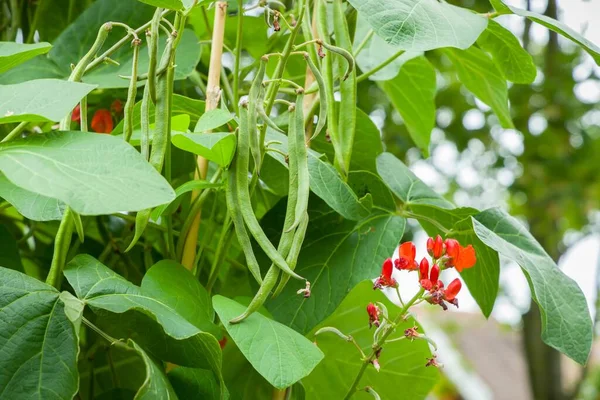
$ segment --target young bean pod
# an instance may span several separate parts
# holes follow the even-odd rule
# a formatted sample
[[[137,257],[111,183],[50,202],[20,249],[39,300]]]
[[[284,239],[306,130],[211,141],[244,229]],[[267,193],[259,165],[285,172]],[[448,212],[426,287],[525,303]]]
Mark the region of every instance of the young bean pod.
[[[274,264],[286,273],[291,275],[297,279],[305,279],[292,271],[282,256],[271,243],[262,229],[253,211],[250,197],[248,176],[249,158],[249,132],[248,125],[249,121],[247,103],[243,102],[240,106],[240,130],[238,140],[236,155],[236,167],[235,171],[238,193],[238,204],[245,222],[249,230],[268,257],[272,260]]]
[[[266,61],[262,58],[261,60],[258,71],[250,87],[248,98],[248,108],[249,120],[248,122],[250,147],[255,164],[256,171],[259,173],[262,165],[262,151],[259,139],[259,133],[257,127],[257,118],[259,103],[262,103],[261,93],[264,92],[262,84],[265,75],[266,67]]]
[[[286,262],[287,261],[290,268],[295,269],[297,265],[297,261],[303,244],[306,232],[308,226],[309,218],[308,213],[306,213],[302,218],[300,223],[294,234],[292,245],[286,258]],[[289,276],[287,275],[282,276],[278,285],[276,289],[273,294],[273,298],[279,295],[289,280]]]
[[[141,39],[134,39],[132,42],[133,49],[132,70],[129,88],[128,91],[127,98],[124,110],[124,118],[123,137],[126,142],[130,141],[133,131],[133,109],[134,109],[137,91],[137,77],[139,53],[139,48],[141,43]]]
[[[148,161],[150,149],[150,115],[149,117],[150,88],[147,83],[144,88],[141,106],[141,135],[140,139],[141,153],[144,159]]]
[[[319,98],[320,106],[317,125],[313,134],[309,140],[310,141],[317,137],[322,130],[325,126],[327,119],[327,111],[328,105],[326,92],[327,90],[322,76],[319,70],[314,63],[308,53],[304,53],[304,57],[318,85],[319,89]]]
[[[156,104],[156,70],[157,66],[159,30],[162,12],[162,8],[157,8],[153,17],[149,33],[150,38],[148,43],[149,61],[147,78],[148,76],[148,84],[150,92],[150,96],[153,103]]]
[[[348,65],[346,71],[344,75],[341,79],[342,81],[348,78],[355,67],[355,62],[354,58],[350,52],[343,48],[332,45],[323,41],[322,43],[323,47],[330,51],[340,55],[346,59]]]

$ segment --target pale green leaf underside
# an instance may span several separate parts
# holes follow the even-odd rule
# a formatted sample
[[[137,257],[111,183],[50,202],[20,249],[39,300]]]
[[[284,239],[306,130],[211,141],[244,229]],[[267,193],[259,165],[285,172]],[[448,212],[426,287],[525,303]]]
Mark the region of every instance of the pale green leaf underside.
[[[370,355],[374,328],[369,329],[365,308],[369,302],[380,302],[385,304],[392,318],[399,312],[398,307],[392,303],[379,291],[373,291],[371,281],[367,280],[360,283],[352,290],[332,315],[320,324],[308,335],[309,339],[315,339],[319,348],[325,353],[325,358],[303,382],[308,398],[340,399],[345,396],[362,364],[360,355],[352,344],[343,341],[336,335],[325,333],[315,337],[314,332],[323,326],[332,326],[347,334],[351,334],[366,354]],[[408,400],[425,398],[439,378],[439,373],[436,369],[425,367],[426,358],[432,356],[426,341],[412,341],[405,340],[386,344],[380,358],[381,371],[377,372],[371,365],[367,368],[360,382],[360,387],[372,386],[383,399]],[[415,326],[416,322],[412,317],[400,324],[391,338],[401,337],[405,329]],[[362,397],[357,394],[354,398],[373,398],[365,393]]]
[[[0,124],[4,123],[26,121],[32,122],[59,121],[77,105],[81,99],[91,92],[97,86],[82,83],[65,81],[56,79],[39,79],[11,85],[0,85]]]
[[[186,133],[173,131],[172,134],[172,143],[177,147],[183,150],[199,155],[224,167],[230,164],[235,152],[236,144],[236,138],[234,134],[229,132],[209,133]]]
[[[487,25],[487,19],[466,9],[433,0],[350,0],[351,4],[365,17],[377,35],[383,38],[386,42],[403,50],[421,52],[444,47],[453,47],[465,49],[471,46]]]
[[[178,398],[171,384],[164,371],[164,367],[149,355],[134,341],[130,339],[128,340],[128,344],[142,359],[144,363],[146,376],[144,381],[135,396],[135,400],[177,400]]]
[[[499,209],[489,209],[473,217],[473,226],[478,237],[487,245],[502,255],[514,261],[520,265],[529,281],[534,299],[540,308],[542,316],[542,339],[550,346],[560,351],[580,364],[586,364],[591,347],[593,336],[592,323],[586,300],[581,290],[573,280],[564,274],[525,228],[515,219]]]
[[[84,215],[108,214],[120,211],[136,211],[153,207],[169,202],[175,198],[174,191],[162,176],[151,166],[147,163],[135,149],[123,141],[109,135],[80,132],[55,132],[30,137],[0,145],[0,169],[12,183],[16,183],[23,189],[62,201],[78,213]]]
[[[0,358],[0,399],[9,400],[29,398],[44,399],[71,399],[77,393],[79,381],[77,366],[78,345],[74,326],[66,315],[64,303],[59,299],[59,292],[52,287],[19,272],[0,267]]]
[[[207,132],[213,130],[222,126],[226,124],[233,119],[233,115],[226,110],[218,108],[207,112],[201,116],[196,125],[193,132]]]
[[[38,55],[43,54],[48,52],[52,46],[51,43],[43,42],[32,44],[28,44],[12,42],[0,42],[0,74]]]
[[[288,387],[308,375],[323,358],[323,353],[310,341],[294,330],[259,313],[255,313],[239,324],[230,324],[228,321],[244,312],[246,307],[228,298],[218,295],[213,297],[213,305],[227,331],[243,354],[257,371],[275,387],[281,389]]]
[[[58,200],[25,190],[14,184],[7,179],[4,174],[0,173],[0,196],[14,206],[20,214],[29,219],[36,221],[40,221],[61,220],[67,205]]]
[[[435,114],[436,76],[434,67],[429,63],[425,57],[421,56],[407,61],[402,65],[398,74],[395,78],[384,82],[377,82],[387,95],[396,109],[401,115],[412,138],[416,145],[428,156],[431,132],[435,125]]]

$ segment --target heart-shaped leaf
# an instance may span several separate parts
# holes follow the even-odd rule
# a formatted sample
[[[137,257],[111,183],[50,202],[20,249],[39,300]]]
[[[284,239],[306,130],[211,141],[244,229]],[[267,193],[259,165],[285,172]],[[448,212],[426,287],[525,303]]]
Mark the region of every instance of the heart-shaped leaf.
[[[132,147],[124,141],[109,135],[81,132],[54,132],[11,141],[0,145],[0,169],[10,181],[17,184],[23,189],[62,201],[79,214],[86,215],[108,214],[120,211],[135,211],[149,208],[169,202],[175,198],[174,191],[164,178]]]
[[[236,140],[235,134],[229,132],[209,133],[194,133],[172,132],[172,143],[177,147],[183,150],[199,155],[224,167],[229,165],[234,156],[237,141]]]
[[[255,313],[239,324],[230,324],[228,321],[244,312],[246,307],[228,298],[218,295],[213,297],[213,305],[227,331],[244,355],[256,370],[275,387],[279,389],[284,389],[308,375],[323,357],[323,353],[310,341],[295,331],[288,327],[268,318],[260,313]]]
[[[97,86],[82,83],[65,81],[56,79],[39,79],[11,85],[0,85],[0,124],[4,123],[26,121],[32,122],[59,121],[77,105],[81,99],[91,92]]]
[[[52,47],[50,43],[43,42],[39,43],[30,44],[11,42],[0,42],[0,74],[38,55],[47,53]]]

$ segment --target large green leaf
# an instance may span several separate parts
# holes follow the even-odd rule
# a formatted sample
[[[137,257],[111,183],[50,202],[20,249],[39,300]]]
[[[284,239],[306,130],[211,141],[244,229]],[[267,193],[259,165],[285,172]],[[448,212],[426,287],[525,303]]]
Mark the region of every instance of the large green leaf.
[[[93,90],[96,86],[87,84],[53,79],[41,79],[10,85],[0,85],[0,124],[4,123],[25,121],[36,122],[50,121],[52,122],[59,121],[77,105],[79,101]]]
[[[31,398],[44,399],[72,399],[78,391],[78,372],[77,367],[78,341],[74,325],[67,315],[67,308],[60,298],[60,293],[52,287],[19,272],[0,267],[0,343],[1,354],[0,361],[0,399],[7,400]]]
[[[206,400],[215,400],[219,399],[220,393],[220,388],[219,383],[215,378],[213,374],[210,370],[181,367],[177,367],[168,372],[168,377],[177,395],[181,399],[192,399],[196,398]]]
[[[342,220],[333,212],[327,209],[323,203],[312,202],[309,212],[310,223],[298,261],[296,271],[311,282],[311,295],[308,299],[296,293],[296,285],[288,284],[280,295],[267,303],[267,308],[277,320],[302,333],[306,333],[332,313],[355,285],[366,279],[378,277],[383,261],[392,255],[405,231],[405,218],[387,214],[372,216],[358,223],[347,220]],[[283,226],[279,221],[269,222],[269,215],[282,219],[275,209],[264,218],[263,223],[269,226]]]
[[[172,143],[177,147],[183,150],[202,156],[207,159],[214,162],[223,167],[228,166],[233,158],[236,146],[236,135],[230,132],[204,133],[184,133],[175,131],[172,135]]]
[[[201,116],[196,125],[193,132],[207,132],[213,130],[222,126],[226,124],[233,119],[233,115],[226,110],[218,108],[207,112]]]
[[[64,203],[58,200],[25,190],[10,181],[0,172],[0,196],[13,205],[21,215],[31,220],[38,221],[61,220],[66,207]]]
[[[425,367],[426,359],[432,356],[427,342],[403,340],[385,344],[379,360],[381,369],[378,373],[372,366],[368,366],[360,381],[360,388],[371,386],[383,399],[408,400],[425,398],[439,377],[438,369]],[[345,342],[335,335],[324,333],[315,338],[318,346],[325,354],[325,358],[303,382],[308,398],[342,399],[346,395],[362,365],[361,355],[351,343]],[[369,302],[381,302],[385,305],[392,318],[399,312],[398,307],[391,302],[379,291],[373,291],[371,281],[363,281],[353,289],[332,315],[316,327],[307,337],[313,339],[316,329],[327,326],[334,327],[353,337],[366,354],[370,354],[373,341],[373,329],[369,329],[368,319],[365,309]],[[402,337],[405,329],[416,326],[416,321],[411,317],[401,323],[391,338]],[[353,399],[372,399],[371,395],[364,392],[354,394]]]
[[[175,198],[174,191],[167,182],[151,165],[147,163],[136,150],[122,140],[108,135],[80,132],[55,132],[41,135],[34,135],[24,139],[16,140],[0,145],[0,169],[10,181],[29,191],[60,200],[82,215],[108,214],[120,211],[136,211],[149,208],[169,202]]]
[[[390,44],[407,51],[425,51],[443,47],[453,47],[465,49],[472,45],[487,25],[487,19],[468,10],[435,0],[420,0],[416,2],[412,0],[350,0],[350,2],[367,21],[377,34]]]
[[[593,327],[586,300],[581,290],[573,280],[564,274],[528,231],[514,218],[499,209],[489,209],[473,217],[473,226],[478,237],[487,245],[520,265],[529,282],[533,297],[540,309],[542,316],[542,339],[550,346],[560,351],[580,364],[585,364],[589,355],[593,338]]]
[[[268,318],[260,313],[255,313],[239,324],[230,324],[228,321],[244,312],[246,307],[228,298],[218,295],[213,297],[213,304],[227,331],[242,352],[256,370],[276,388],[284,389],[308,375],[323,358],[323,353],[310,341],[295,331],[288,327]]]
[[[475,47],[472,47],[466,50],[448,49],[444,53],[450,58],[457,72],[459,79],[465,86],[469,90],[483,102],[491,107],[498,118],[500,123],[503,128],[514,128],[510,113],[508,101],[508,91],[506,79],[503,74],[489,56],[481,50]]]
[[[174,10],[182,10],[184,7],[182,0],[137,0],[155,7],[165,8],[168,8]]]
[[[16,240],[9,230],[7,226],[0,225],[0,266],[14,270],[24,272],[23,266],[21,260],[18,247]]]
[[[45,42],[30,44],[11,42],[0,42],[0,74],[38,55],[46,53],[51,49],[51,44]]]
[[[331,164],[321,159],[321,155],[309,149],[308,156],[308,160],[310,183],[310,190],[322,199],[333,209],[345,218],[351,220],[357,221],[368,215],[372,204],[372,200],[370,196],[359,199]],[[282,142],[272,144],[271,147],[279,150],[285,154],[288,152],[287,140],[287,136],[273,131],[269,129],[266,140]],[[287,168],[287,164],[283,155],[273,152],[266,153]]]
[[[128,340],[128,344],[142,359],[144,363],[146,372],[146,377],[144,381],[136,394],[135,399],[138,400],[161,400],[165,399],[170,400],[175,400],[178,398],[165,373],[162,365],[150,356],[133,340]]]
[[[507,80],[517,83],[528,84],[532,83],[535,79],[537,72],[532,56],[523,48],[516,37],[508,30],[494,20],[490,20],[487,28],[482,34],[477,41],[480,47],[491,54],[496,65],[500,68]]]
[[[403,209],[406,216],[416,218],[430,236],[440,235],[457,239],[463,245],[472,244],[475,249],[477,257],[477,264],[472,268],[463,270],[461,276],[468,286],[471,293],[485,316],[489,317],[493,308],[499,287],[499,281],[500,267],[498,254],[483,243],[475,234],[470,216],[477,214],[478,210],[471,208],[457,208],[421,181],[398,159],[389,153],[382,153],[377,160],[377,165],[379,174],[390,189],[403,203]]]
[[[379,83],[379,85],[387,95],[396,109],[401,115],[412,138],[416,145],[428,156],[431,131],[435,125],[435,110],[436,79],[435,70],[425,57],[421,56],[407,61],[402,65],[398,74],[394,79]]]
[[[508,5],[504,4],[502,0],[489,0],[498,13],[503,14],[515,14],[529,19],[546,27],[551,30],[560,34],[581,46],[587,52],[591,55],[598,65],[600,65],[600,47],[585,38],[580,34],[564,24],[554,19],[547,16]]]

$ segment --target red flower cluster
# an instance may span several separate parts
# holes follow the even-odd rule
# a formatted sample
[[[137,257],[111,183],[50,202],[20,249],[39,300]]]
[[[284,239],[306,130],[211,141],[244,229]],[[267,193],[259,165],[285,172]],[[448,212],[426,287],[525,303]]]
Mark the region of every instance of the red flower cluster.
[[[438,304],[445,310],[447,310],[446,302],[450,303],[458,307],[458,301],[456,297],[462,286],[461,281],[457,278],[450,283],[447,288],[444,288],[444,284],[440,279],[439,281],[440,269],[436,263],[429,271],[429,262],[425,258],[421,261],[420,268],[420,281],[421,287],[429,292],[431,296],[426,300],[432,304]]]

